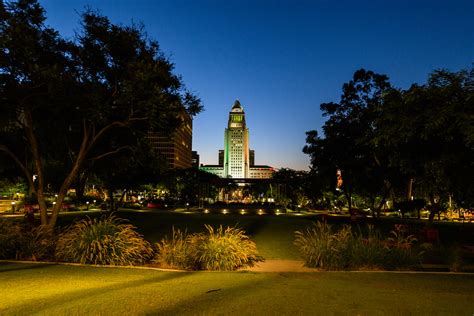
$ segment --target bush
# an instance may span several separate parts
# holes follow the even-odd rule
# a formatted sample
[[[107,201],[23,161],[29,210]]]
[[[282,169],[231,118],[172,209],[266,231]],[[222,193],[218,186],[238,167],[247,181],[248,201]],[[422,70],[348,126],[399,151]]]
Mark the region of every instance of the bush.
[[[114,215],[110,215],[97,219],[91,219],[88,217],[74,224],[66,229],[59,237],[56,248],[56,257],[65,261],[93,264],[124,265],[132,265],[145,263],[151,258],[153,251],[150,244],[139,234],[135,231],[135,227],[129,224],[123,224],[124,220],[118,219]]]
[[[0,259],[25,260],[31,260],[35,261],[40,260],[47,260],[53,258],[54,250],[56,241],[53,233],[48,227],[42,226],[34,227],[15,221],[2,221],[0,224]]]
[[[0,224],[0,259],[17,259],[18,254],[21,250],[21,245],[20,238],[22,235],[22,229],[19,223],[10,221],[2,221]]]
[[[295,245],[299,250],[305,262],[305,266],[333,270],[366,269],[377,269],[394,270],[406,268],[416,265],[419,261],[419,254],[415,254],[412,249],[412,244],[415,240],[412,235],[406,236],[398,228],[391,232],[392,237],[385,240],[369,224],[367,237],[361,233],[357,234],[353,233],[350,226],[344,225],[339,231],[333,232],[331,226],[323,222],[318,222],[311,227],[307,228],[305,232],[295,231]]]
[[[173,230],[171,239],[168,239],[168,237],[163,238],[160,242],[155,244],[157,250],[156,255],[153,262],[159,265],[164,268],[193,269],[189,254],[189,250],[188,237],[186,233],[179,230],[175,230],[173,226]]]
[[[205,225],[207,233],[196,234],[189,236],[190,255],[196,266],[200,269],[218,271],[225,271],[234,270],[246,266],[253,266],[254,263],[262,260],[258,255],[256,244],[240,229],[231,227],[223,228],[222,225],[216,229],[209,225]]]
[[[179,230],[173,230],[173,234],[171,240],[166,237],[156,244],[158,251],[154,261],[164,267],[182,268],[187,269],[225,271],[234,270],[246,266],[252,266],[255,262],[263,260],[258,255],[257,248],[254,242],[249,239],[241,229],[229,227],[224,229],[222,225],[216,229],[208,225],[205,225],[207,232],[203,233],[187,235]]]

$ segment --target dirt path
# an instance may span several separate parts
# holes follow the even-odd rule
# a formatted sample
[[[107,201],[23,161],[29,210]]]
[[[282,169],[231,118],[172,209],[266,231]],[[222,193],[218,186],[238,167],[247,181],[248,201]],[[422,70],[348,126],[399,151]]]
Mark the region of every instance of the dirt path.
[[[259,262],[253,267],[242,269],[246,271],[261,272],[315,272],[319,271],[318,269],[305,267],[303,265],[303,261],[293,260],[267,260],[264,262]]]

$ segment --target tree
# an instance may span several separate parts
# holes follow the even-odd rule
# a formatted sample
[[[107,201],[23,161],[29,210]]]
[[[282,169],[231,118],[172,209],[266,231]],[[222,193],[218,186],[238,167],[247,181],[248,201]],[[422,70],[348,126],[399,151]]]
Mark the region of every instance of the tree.
[[[428,197],[431,203],[431,219],[439,210],[441,200],[452,196],[460,205],[471,206],[473,202],[472,197],[474,193],[468,175],[473,173],[474,149],[473,143],[474,135],[472,120],[474,113],[474,68],[469,71],[451,72],[443,70],[436,71],[431,74],[426,85],[413,85],[407,90],[393,90],[384,96],[384,105],[376,122],[376,133],[375,142],[385,151],[390,153],[389,164],[399,172],[407,180],[407,200],[412,200],[415,184],[420,195]]]
[[[44,9],[34,0],[20,0],[16,2],[0,3],[0,69],[1,127],[0,150],[14,161],[23,173],[39,202],[42,225],[54,226],[64,197],[86,163],[99,160],[129,149],[131,145],[113,142],[113,134],[122,133],[131,137],[142,137],[149,128],[162,129],[172,132],[180,123],[177,114],[184,109],[193,116],[201,110],[200,100],[184,89],[181,79],[173,73],[173,66],[161,53],[157,42],[146,39],[143,27],[114,25],[105,17],[91,11],[82,14],[82,31],[75,42],[63,40],[57,32],[45,25]],[[46,211],[45,192],[47,181],[52,181],[47,171],[53,163],[61,168],[57,202],[49,218]]]
[[[346,197],[350,210],[352,206],[352,195],[356,189],[372,192],[379,192],[382,185],[375,186],[367,186],[368,179],[373,183],[382,181],[380,175],[377,171],[377,158],[375,154],[375,149],[372,145],[371,140],[374,134],[374,123],[378,109],[381,105],[383,93],[391,88],[387,76],[362,69],[355,72],[352,80],[343,85],[343,93],[339,102],[322,103],[320,107],[324,116],[329,116],[323,127],[324,137],[320,137],[316,131],[307,132],[306,145],[302,151],[311,156],[311,165],[313,172],[319,176],[326,185],[326,189],[336,189],[336,174],[338,170],[342,175],[342,189]]]
[[[160,183],[166,188],[169,193],[171,198],[177,201],[181,201],[180,204],[185,205],[185,203],[189,203],[191,205],[198,205],[203,199],[211,197],[214,198],[217,194],[217,185],[220,181],[218,176],[195,168],[189,168],[187,169],[179,169],[171,170],[161,176],[161,180]]]
[[[274,173],[272,178],[276,185],[282,187],[282,190],[276,190],[281,191],[282,195],[276,197],[284,203],[287,198],[292,205],[300,205],[300,207],[307,206],[310,202],[314,202],[316,198],[320,196],[321,191],[318,185],[319,183],[313,180],[317,178],[312,177],[310,173],[306,171],[299,171],[287,168],[283,168]]]

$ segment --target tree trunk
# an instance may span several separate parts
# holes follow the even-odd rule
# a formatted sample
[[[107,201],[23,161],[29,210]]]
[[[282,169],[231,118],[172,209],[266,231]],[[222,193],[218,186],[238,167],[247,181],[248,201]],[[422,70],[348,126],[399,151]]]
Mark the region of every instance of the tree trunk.
[[[86,151],[87,137],[85,136],[81,145],[81,149],[80,149],[75,162],[72,169],[63,182],[58,193],[58,197],[56,201],[56,205],[53,208],[50,220],[48,224],[50,227],[54,227],[55,225],[64,200],[67,194],[67,192],[76,178],[79,172],[83,162],[86,156]]]
[[[348,191],[350,190],[344,190],[344,195],[345,195],[348,202],[349,213],[350,212],[351,214],[352,209],[352,205],[351,192]]]
[[[122,194],[119,201],[120,206],[123,207],[124,205],[124,201],[127,191],[128,190],[123,190]]]
[[[88,151],[89,140],[89,136],[86,128],[84,125],[84,132],[82,142],[78,153],[71,170],[63,182],[58,193],[58,197],[52,211],[51,217],[47,225],[52,228],[55,226],[58,216],[62,206],[63,201],[67,194],[67,192],[78,175],[85,159]]]
[[[38,183],[37,187],[34,186],[34,180],[33,182],[33,186],[35,189],[38,202],[40,209],[41,225],[48,225],[48,219],[46,202],[44,194],[44,178],[42,161],[41,159],[39,145],[34,132],[32,113],[28,110],[24,112],[25,116],[26,125],[25,126],[26,131],[26,135],[29,141],[33,158],[34,168],[36,172],[37,179]]]
[[[74,184],[74,186],[76,193],[76,197],[79,201],[80,200],[84,197],[85,187],[87,182],[88,176],[88,174],[86,170],[78,175],[77,179]]]
[[[435,215],[439,212],[439,201],[436,201],[436,200],[433,193],[430,193],[429,197],[430,197],[431,206],[432,206],[430,211],[429,218],[429,223],[432,224],[434,220]]]
[[[109,208],[110,206],[110,211],[113,212],[115,211],[115,204],[113,191],[109,186],[107,189],[110,201]]]
[[[407,201],[411,201],[412,199],[413,193],[412,195],[413,188],[413,184],[415,179],[414,178],[410,178],[408,181],[407,186],[407,197],[406,195]]]
[[[383,195],[382,199],[377,209],[376,213],[378,218],[380,217],[380,213],[381,209],[386,202],[386,199],[388,195],[392,189],[392,188],[389,182],[388,184],[384,181],[386,188]]]

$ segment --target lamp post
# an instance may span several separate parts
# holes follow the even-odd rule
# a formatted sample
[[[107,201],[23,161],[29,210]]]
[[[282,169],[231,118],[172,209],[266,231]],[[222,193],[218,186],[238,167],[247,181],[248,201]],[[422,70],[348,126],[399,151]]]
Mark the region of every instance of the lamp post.
[[[13,213],[15,213],[15,207],[16,203],[17,202],[13,201],[11,202],[12,212]]]

